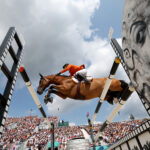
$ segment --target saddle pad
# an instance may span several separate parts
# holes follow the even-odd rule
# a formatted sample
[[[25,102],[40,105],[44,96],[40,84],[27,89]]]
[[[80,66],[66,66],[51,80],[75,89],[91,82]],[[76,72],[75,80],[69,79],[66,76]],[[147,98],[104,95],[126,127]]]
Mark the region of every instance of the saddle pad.
[[[77,78],[72,77],[72,81],[77,84],[78,83],[80,82],[76,79]]]
[[[91,82],[93,79],[91,76],[87,76],[87,80]]]
[[[78,82],[79,84],[79,82],[76,78],[72,77],[72,81],[77,84]],[[90,82],[94,79],[90,76],[87,76],[87,80]],[[82,81],[81,82],[85,82],[83,81]]]

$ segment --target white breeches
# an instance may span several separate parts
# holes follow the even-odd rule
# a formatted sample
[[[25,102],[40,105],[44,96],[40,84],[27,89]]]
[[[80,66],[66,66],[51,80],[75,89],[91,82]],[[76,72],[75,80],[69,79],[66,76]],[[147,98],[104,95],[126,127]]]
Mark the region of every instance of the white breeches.
[[[85,78],[86,78],[87,74],[87,70],[85,69],[83,69],[78,71],[74,74],[77,75],[78,74]]]

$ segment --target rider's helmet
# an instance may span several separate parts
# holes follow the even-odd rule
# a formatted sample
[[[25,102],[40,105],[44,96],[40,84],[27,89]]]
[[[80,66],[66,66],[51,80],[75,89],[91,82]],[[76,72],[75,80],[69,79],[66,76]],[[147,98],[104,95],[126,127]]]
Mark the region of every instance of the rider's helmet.
[[[85,69],[85,65],[83,64],[81,65],[83,69]]]
[[[70,64],[67,63],[63,65],[63,69],[64,69]]]

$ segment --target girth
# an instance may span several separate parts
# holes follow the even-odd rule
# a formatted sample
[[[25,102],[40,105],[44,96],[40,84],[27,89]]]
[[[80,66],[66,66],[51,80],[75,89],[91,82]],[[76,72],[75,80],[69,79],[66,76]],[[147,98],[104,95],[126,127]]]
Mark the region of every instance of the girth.
[[[80,81],[77,85],[77,90],[76,94],[74,98],[77,99],[79,99],[82,100],[80,99],[84,100],[85,98],[85,96],[81,95],[80,91],[80,87],[81,83]]]

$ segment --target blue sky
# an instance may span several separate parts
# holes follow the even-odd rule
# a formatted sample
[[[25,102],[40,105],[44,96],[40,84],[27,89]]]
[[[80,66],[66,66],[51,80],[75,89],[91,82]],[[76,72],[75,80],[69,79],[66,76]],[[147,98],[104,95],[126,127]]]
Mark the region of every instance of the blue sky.
[[[121,25],[123,6],[124,1],[120,0],[86,0],[88,1],[65,0],[61,2],[57,0],[47,1],[46,2],[33,0],[32,3],[30,0],[17,2],[17,0],[7,1],[3,2],[0,0],[0,19],[1,17],[0,30],[1,34],[0,38],[1,42],[3,38],[10,26],[15,26],[20,33],[22,33],[26,43],[24,51],[24,57],[22,62],[26,69],[35,88],[37,87],[39,79],[38,73],[40,72],[45,75],[58,73],[62,69],[62,65],[67,62],[79,65],[84,63],[87,67],[89,74],[95,77],[108,76],[110,70],[114,59],[115,55],[109,43],[108,36],[109,28],[113,26],[114,32],[113,37],[119,39],[121,38]],[[65,121],[73,122],[76,124],[87,124],[86,113],[90,111],[90,117],[92,117],[99,99],[94,99],[90,101],[76,101],[68,99],[64,101],[58,97],[54,96],[54,103],[52,104],[45,105],[43,101],[43,96],[38,96],[46,112],[50,115],[57,115]],[[30,114],[30,110],[32,109],[32,115],[37,115],[41,116],[39,111],[36,106],[23,81],[20,75],[18,75],[18,79],[15,88],[9,110],[8,116],[18,117],[22,116],[26,116]],[[121,111],[119,115],[116,116],[115,121],[126,120],[131,112],[137,118],[147,117],[146,113],[141,104],[135,92],[131,99]],[[104,102],[96,120],[102,122],[105,120],[114,107],[106,102]],[[129,81],[121,66],[115,77]],[[133,105],[135,106],[133,110]]]
[[[114,0],[116,1],[110,0],[101,0],[101,4],[98,10],[94,13],[94,17],[92,19],[92,23],[93,23],[92,27],[94,28],[98,28],[99,30],[95,33],[98,34],[100,37],[107,38],[108,32],[111,26],[112,28],[113,26],[114,32],[113,37],[118,38],[122,37],[121,36],[121,27],[122,15],[124,0]]]

